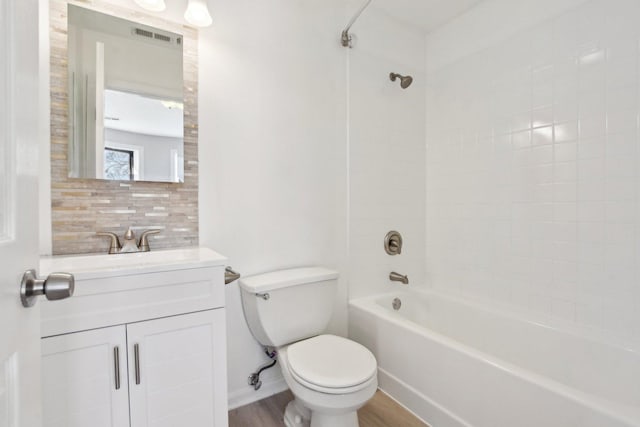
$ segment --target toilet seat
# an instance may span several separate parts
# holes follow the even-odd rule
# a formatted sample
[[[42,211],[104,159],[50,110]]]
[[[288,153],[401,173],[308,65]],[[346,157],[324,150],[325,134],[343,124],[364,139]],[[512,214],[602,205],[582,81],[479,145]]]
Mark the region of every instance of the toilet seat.
[[[376,380],[377,364],[375,357],[367,348],[353,341],[333,335],[320,335],[293,344],[287,347],[287,367],[293,378],[302,385],[312,390],[330,394],[344,394],[356,392],[367,387],[371,382]]]

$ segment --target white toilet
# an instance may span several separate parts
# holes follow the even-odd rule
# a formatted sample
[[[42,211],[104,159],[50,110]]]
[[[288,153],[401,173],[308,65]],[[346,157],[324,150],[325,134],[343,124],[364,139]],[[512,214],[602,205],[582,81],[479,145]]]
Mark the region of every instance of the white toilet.
[[[285,380],[295,397],[287,406],[284,421],[287,427],[358,427],[357,410],[373,396],[377,388],[377,362],[372,353],[363,346],[348,339],[332,335],[321,335],[330,320],[335,299],[338,273],[324,268],[312,267],[273,272],[240,279],[240,285],[244,312],[250,329],[255,337],[262,345],[277,348],[278,359]]]

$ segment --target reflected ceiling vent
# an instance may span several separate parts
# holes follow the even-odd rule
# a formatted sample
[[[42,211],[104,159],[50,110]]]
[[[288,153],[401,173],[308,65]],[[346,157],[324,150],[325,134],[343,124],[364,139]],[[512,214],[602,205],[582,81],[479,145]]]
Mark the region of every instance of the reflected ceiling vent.
[[[147,30],[142,28],[132,28],[132,34],[138,37],[144,38],[149,40],[153,40],[165,43],[169,43],[179,45],[183,44],[182,43],[181,37],[172,37],[169,35],[152,31]]]
[[[154,33],[152,31],[148,31],[140,28],[135,28],[133,33],[139,36],[150,38],[152,38],[154,37]]]
[[[167,42],[171,42],[171,38],[168,36],[162,34],[154,33],[154,38],[157,40],[159,40]]]

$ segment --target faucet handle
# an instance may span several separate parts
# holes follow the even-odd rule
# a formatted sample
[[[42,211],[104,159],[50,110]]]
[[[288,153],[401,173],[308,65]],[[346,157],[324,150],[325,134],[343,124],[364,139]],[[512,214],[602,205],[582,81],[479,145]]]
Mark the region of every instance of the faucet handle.
[[[397,231],[394,230],[387,233],[385,237],[384,243],[384,247],[387,254],[392,255],[400,255],[402,251],[403,241],[401,234]]]
[[[115,254],[119,252],[121,248],[121,245],[118,237],[115,233],[109,232],[97,232],[96,235],[99,236],[103,236],[110,237],[111,241],[110,240],[109,254]]]
[[[147,230],[142,233],[140,239],[138,246],[139,251],[142,252],[146,252],[150,251],[150,245],[149,247],[148,236],[150,235],[157,234],[161,233],[159,229],[150,229],[152,230]]]
[[[130,226],[125,233],[124,236],[124,240],[127,241],[131,240],[135,240],[135,234],[132,228]]]

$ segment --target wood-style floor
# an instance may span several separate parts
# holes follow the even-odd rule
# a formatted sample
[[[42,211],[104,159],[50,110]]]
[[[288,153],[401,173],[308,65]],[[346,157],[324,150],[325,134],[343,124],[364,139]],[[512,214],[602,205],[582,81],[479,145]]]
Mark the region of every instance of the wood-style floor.
[[[294,397],[288,390],[266,399],[229,411],[229,427],[284,427],[283,416],[286,405]],[[378,391],[375,395],[358,413],[360,427],[429,427],[421,421],[381,391]]]

